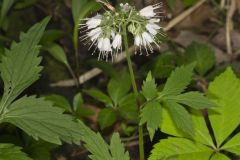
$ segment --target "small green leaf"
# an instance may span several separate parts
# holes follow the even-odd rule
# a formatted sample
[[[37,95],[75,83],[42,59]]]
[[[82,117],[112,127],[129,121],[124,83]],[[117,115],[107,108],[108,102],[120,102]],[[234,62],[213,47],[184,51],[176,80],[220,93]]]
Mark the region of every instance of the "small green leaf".
[[[29,156],[35,160],[49,160],[53,159],[51,157],[51,151],[58,146],[55,144],[49,143],[41,140],[37,141],[32,140],[31,142],[28,142],[27,146],[24,147],[24,149]]]
[[[138,111],[136,101],[134,94],[130,94],[121,99],[121,101],[119,103],[119,110],[122,115],[125,119],[130,120],[137,121],[138,119]]]
[[[212,68],[215,64],[215,55],[214,50],[210,47],[208,45],[199,43],[193,42],[186,50],[185,56],[188,63],[196,62],[196,65],[195,70],[201,75],[203,75]]]
[[[1,7],[0,20],[0,27],[1,27],[4,20],[5,19],[8,12],[12,5],[14,4],[15,0],[3,0],[2,3]]]
[[[1,143],[0,146],[0,159],[3,160],[32,160],[28,157],[27,157],[26,153],[25,153],[21,151],[21,147],[15,146],[12,144],[5,144]]]
[[[181,130],[189,135],[193,136],[194,134],[194,129],[192,123],[191,117],[185,108],[177,103],[173,101],[164,101],[164,106],[166,107],[170,114],[175,124],[176,124],[177,128]]]
[[[183,3],[184,7],[188,7],[193,5],[199,0],[183,0]]]
[[[175,4],[175,0],[166,0],[167,4],[172,11],[174,11]]]
[[[169,78],[168,78],[163,90],[162,93],[166,95],[177,95],[184,91],[191,81],[192,79],[193,73],[193,69],[195,65],[196,64],[190,64],[188,65],[179,67],[174,70],[171,74]]]
[[[115,105],[117,105],[123,96],[125,96],[129,91],[131,87],[131,82],[130,77],[128,73],[124,71],[124,72],[119,75],[117,79],[113,78],[112,78],[108,84],[107,89],[109,95],[112,99]]]
[[[72,112],[71,106],[65,97],[64,97],[60,95],[56,95],[55,94],[46,96],[45,95],[45,99],[49,101],[53,102],[53,106],[56,107],[62,108],[63,109],[68,112]]]
[[[83,98],[81,93],[78,93],[74,96],[73,101],[73,106],[75,112],[79,107],[82,107],[83,103]]]
[[[140,125],[147,123],[147,127],[151,140],[152,140],[156,130],[157,130],[162,120],[162,108],[159,102],[155,101],[151,101],[147,103],[141,111],[140,120]]]
[[[66,32],[62,31],[64,30],[52,29],[48,29],[50,30],[46,30],[43,35],[41,39],[40,44],[46,45],[44,44],[52,43],[57,40],[58,40],[66,35]]]
[[[105,108],[101,110],[98,116],[98,121],[100,125],[101,129],[105,129],[105,128],[109,127],[115,123],[118,117],[118,113],[114,110],[111,108]]]
[[[178,103],[180,103],[186,105],[190,107],[198,110],[202,109],[209,108],[216,106],[216,105],[201,93],[199,92],[188,92],[186,93],[171,97],[169,97],[169,99],[171,99],[177,102]],[[168,97],[166,98],[168,99]]]
[[[115,160],[129,160],[129,156],[128,152],[125,152],[124,147],[124,146],[121,142],[121,141],[120,137],[118,133],[114,133],[111,139],[110,147],[111,153],[112,157],[113,156]]]
[[[157,90],[157,86],[154,79],[153,78],[151,74],[151,72],[149,72],[147,76],[146,81],[143,82],[142,91],[142,93],[147,100],[150,100],[156,97],[158,92]]]
[[[116,71],[112,64],[109,63],[104,61],[99,61],[95,59],[90,59],[92,60],[87,61],[87,64],[91,65],[92,67],[96,67],[102,70],[103,72],[104,73],[112,78],[118,79],[119,78],[119,74],[117,70]]]
[[[44,46],[44,49],[48,51],[48,53],[52,56],[58,61],[63,64],[68,68],[70,67],[69,63],[66,56],[65,52],[61,46],[55,43],[48,43],[48,44]]]
[[[46,101],[42,98],[36,98],[33,96],[29,97],[23,97],[15,101],[10,106],[6,112],[2,116],[2,122],[8,122],[20,128],[35,139],[37,140],[40,138],[46,141],[57,144],[61,144],[61,140],[62,140],[68,143],[74,143],[78,144],[82,133],[80,128],[77,123],[73,122],[72,117],[62,114],[63,110],[56,107],[52,107],[52,104],[50,102]]]
[[[95,89],[92,89],[84,91],[89,95],[97,100],[106,104],[111,104],[112,102],[112,100],[105,94],[99,90]]]

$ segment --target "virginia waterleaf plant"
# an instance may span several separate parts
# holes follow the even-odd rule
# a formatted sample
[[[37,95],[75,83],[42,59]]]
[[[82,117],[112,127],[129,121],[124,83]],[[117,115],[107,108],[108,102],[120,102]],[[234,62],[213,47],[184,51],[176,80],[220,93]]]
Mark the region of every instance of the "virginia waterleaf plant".
[[[168,139],[164,139],[155,145],[151,155],[150,154],[149,160],[161,160],[165,159],[188,160],[230,160],[229,155],[239,155],[240,138],[239,129],[237,129],[239,125],[239,109],[240,105],[239,101],[240,87],[240,81],[233,72],[231,68],[229,68],[214,80],[210,85],[208,91],[208,97],[217,104],[218,107],[209,110],[208,115],[213,133],[209,129],[204,120],[202,115],[200,113],[192,112],[191,117],[195,132],[194,136],[189,137],[178,129],[174,123],[174,119],[167,110],[163,110],[163,118],[165,121],[161,127],[161,131],[176,137],[169,137]]]

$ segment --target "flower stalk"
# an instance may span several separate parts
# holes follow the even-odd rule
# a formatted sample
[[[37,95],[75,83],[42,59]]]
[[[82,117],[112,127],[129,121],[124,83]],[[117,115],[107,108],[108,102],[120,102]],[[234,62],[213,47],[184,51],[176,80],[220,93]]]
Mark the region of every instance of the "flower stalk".
[[[123,38],[125,50],[126,57],[127,59],[128,67],[131,79],[132,86],[134,93],[136,101],[138,101],[137,99],[138,95],[138,91],[133,70],[133,68],[131,58],[129,51],[128,41],[127,28],[127,24],[125,23],[122,28],[123,32]],[[138,125],[139,139],[139,158],[140,160],[144,160],[145,159],[144,152],[144,146],[143,133],[143,129],[142,125]],[[140,112],[140,108],[138,108],[139,110],[139,114]]]

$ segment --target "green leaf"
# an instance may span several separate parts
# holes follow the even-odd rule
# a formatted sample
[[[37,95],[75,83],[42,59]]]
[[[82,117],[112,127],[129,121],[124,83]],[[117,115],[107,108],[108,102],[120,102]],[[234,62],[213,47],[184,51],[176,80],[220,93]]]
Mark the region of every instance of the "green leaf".
[[[55,144],[50,143],[40,140],[36,141],[32,140],[28,145],[24,147],[24,149],[28,154],[29,156],[35,160],[51,160],[51,153],[50,153],[53,149],[57,147],[57,145]]]
[[[152,140],[156,130],[157,130],[162,120],[162,107],[159,102],[155,101],[151,101],[147,103],[141,111],[140,120],[140,125],[147,123],[147,127],[151,140]]]
[[[45,44],[51,43],[67,35],[66,34],[64,31],[56,29],[48,29],[50,30],[46,30],[43,35],[41,39],[40,44],[46,45]]]
[[[130,120],[137,121],[138,119],[138,111],[136,101],[134,94],[130,94],[126,96],[121,99],[119,103],[119,110],[122,115],[126,120]]]
[[[92,60],[87,61],[87,64],[91,65],[92,67],[96,67],[102,70],[103,72],[104,73],[112,78],[118,79],[119,78],[119,74],[117,70],[116,71],[112,64],[109,63],[104,61],[99,61],[95,59],[90,59]]]
[[[0,146],[0,160],[31,160],[25,153],[21,151],[21,147],[15,146],[12,144],[5,144],[1,143]]]
[[[73,107],[75,111],[80,107],[82,107],[83,103],[83,98],[81,93],[78,93],[74,96],[73,101]]]
[[[2,3],[1,11],[0,16],[0,25],[1,27],[4,20],[5,19],[8,12],[12,5],[14,4],[15,0],[3,0]]]
[[[240,154],[240,135],[239,133],[233,137],[225,144],[221,147],[221,149],[226,150],[226,151],[234,153],[238,155]]]
[[[188,7],[193,5],[199,0],[183,0],[184,7]]]
[[[68,143],[72,143],[73,142],[77,144],[79,143],[81,134],[81,129],[76,123],[72,121],[72,117],[62,114],[63,110],[56,107],[52,107],[52,104],[50,102],[46,101],[42,98],[36,98],[33,96],[29,97],[23,97],[19,99],[12,103],[6,112],[2,116],[2,122],[8,122],[20,128],[35,139],[37,140],[40,138],[46,141],[57,144],[61,144],[61,140],[62,140]]]
[[[178,103],[180,103],[188,106],[194,109],[200,110],[201,109],[210,108],[216,106],[216,105],[201,93],[199,92],[189,92],[175,96],[165,98],[169,100],[173,100],[177,102]]]
[[[147,76],[146,81],[143,82],[142,91],[142,93],[147,100],[148,100],[152,99],[156,97],[158,93],[157,88],[157,86],[154,79],[153,78],[151,74],[151,72],[149,72]]]
[[[177,95],[184,91],[189,83],[191,82],[193,73],[193,69],[195,65],[196,64],[189,64],[191,65],[182,66],[175,69],[171,74],[166,83],[162,92],[166,95]]]
[[[174,11],[175,4],[175,0],[167,0],[167,2],[166,0],[167,4],[172,11]]]
[[[58,61],[63,64],[68,68],[70,68],[70,65],[67,59],[65,52],[61,46],[55,43],[50,43],[46,45],[45,44],[44,49],[48,51],[48,53],[52,56]]]
[[[65,111],[72,112],[71,106],[67,100],[66,99],[66,98],[60,95],[56,95],[55,94],[51,95],[45,96],[45,99],[49,101],[53,102],[53,106],[56,107],[58,107],[64,109]]]
[[[213,128],[215,137],[216,137],[217,145],[220,146],[225,140],[235,129],[239,124],[240,122],[240,103],[239,99],[240,91],[240,81],[233,72],[231,68],[228,68],[226,71],[219,76],[211,83],[210,82],[209,91],[209,97],[211,97],[216,103],[219,107],[215,108],[217,113],[212,114],[210,113],[209,117]]]
[[[185,55],[186,57],[186,61],[189,63],[196,62],[196,66],[195,69],[200,75],[204,75],[210,69],[215,65],[215,55],[214,50],[210,47],[208,45],[194,42],[186,49]]]
[[[89,95],[97,100],[106,104],[111,104],[112,102],[112,100],[105,94],[99,90],[95,89],[92,89],[84,91]]]
[[[24,90],[28,87],[40,77],[39,72],[43,69],[39,65],[41,61],[41,57],[38,57],[39,50],[39,46],[37,45],[40,40],[46,26],[50,18],[48,17],[41,22],[35,25],[25,34],[20,34],[20,43],[13,43],[10,50],[6,50],[6,56],[2,57],[2,62],[0,65],[1,76],[3,80],[4,84],[4,92],[3,97],[1,101],[1,107],[7,106]]]
[[[118,115],[116,111],[111,108],[105,108],[101,110],[98,116],[98,121],[100,125],[101,129],[105,129],[105,128],[109,127],[115,123],[118,117]]]
[[[191,117],[188,112],[184,107],[173,101],[164,101],[164,105],[167,109],[172,118],[174,123],[176,124],[177,128],[181,130],[189,135],[193,136],[194,134],[194,130],[192,122]]]
[[[120,160],[129,160],[129,156],[128,152],[125,152],[123,144],[122,145],[120,137],[118,133],[114,133],[111,139],[110,147],[111,153],[111,155],[115,158],[113,159]]]
[[[79,122],[80,125],[83,131],[83,135],[82,139],[85,143],[85,146],[87,149],[92,155],[88,156],[93,160],[130,160],[130,159],[127,152],[124,153],[123,145],[121,144],[119,136],[116,134],[114,134],[111,140],[111,146],[110,146],[107,144],[106,143],[99,133],[95,133],[92,131],[81,122]]]
[[[214,154],[211,158],[210,160],[232,160],[229,158],[225,155],[221,153],[216,153],[218,154]]]
[[[210,146],[211,146],[214,148],[215,146],[210,135],[204,119],[201,113],[197,112],[198,113],[191,114],[191,118],[194,130],[195,131],[193,136],[189,137],[188,135],[178,128],[174,122],[173,118],[170,114],[168,110],[164,108],[163,111],[163,121],[161,126],[160,127],[162,132],[175,136],[180,137],[185,137],[190,138],[196,141],[197,142]]]
[[[213,151],[208,147],[206,146],[184,138],[169,138],[167,139],[160,140],[160,142],[155,145],[148,160],[166,160],[170,158],[174,158],[178,160],[209,160],[210,157]]]
[[[124,72],[119,75],[117,79],[113,78],[112,78],[108,84],[107,89],[109,95],[112,99],[115,105],[119,104],[119,102],[123,96],[125,96],[129,91],[131,87],[131,82],[130,77],[128,73],[124,71]]]

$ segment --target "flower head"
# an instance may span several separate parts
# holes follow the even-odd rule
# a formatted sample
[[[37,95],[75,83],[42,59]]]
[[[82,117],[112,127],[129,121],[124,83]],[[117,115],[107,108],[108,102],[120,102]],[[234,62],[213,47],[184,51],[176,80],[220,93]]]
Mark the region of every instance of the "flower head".
[[[102,15],[98,14],[91,18],[86,18],[86,23],[81,26],[86,27],[86,34],[80,38],[84,40],[88,39],[88,40],[91,44],[90,48],[95,45],[95,50],[98,49],[99,51],[99,59],[108,59],[110,54],[112,57],[117,56],[118,52],[122,50],[122,44],[123,36],[122,32],[123,28],[127,26],[128,31],[134,36],[134,45],[140,48],[140,52],[142,53],[141,48],[145,48],[148,55],[148,49],[153,53],[153,49],[152,45],[154,44],[159,47],[157,40],[157,35],[161,30],[162,27],[159,24],[160,21],[157,10],[163,5],[161,3],[154,5],[148,6],[144,8],[139,11],[134,8],[127,3],[123,4],[121,3],[119,8],[113,10],[107,11]]]

